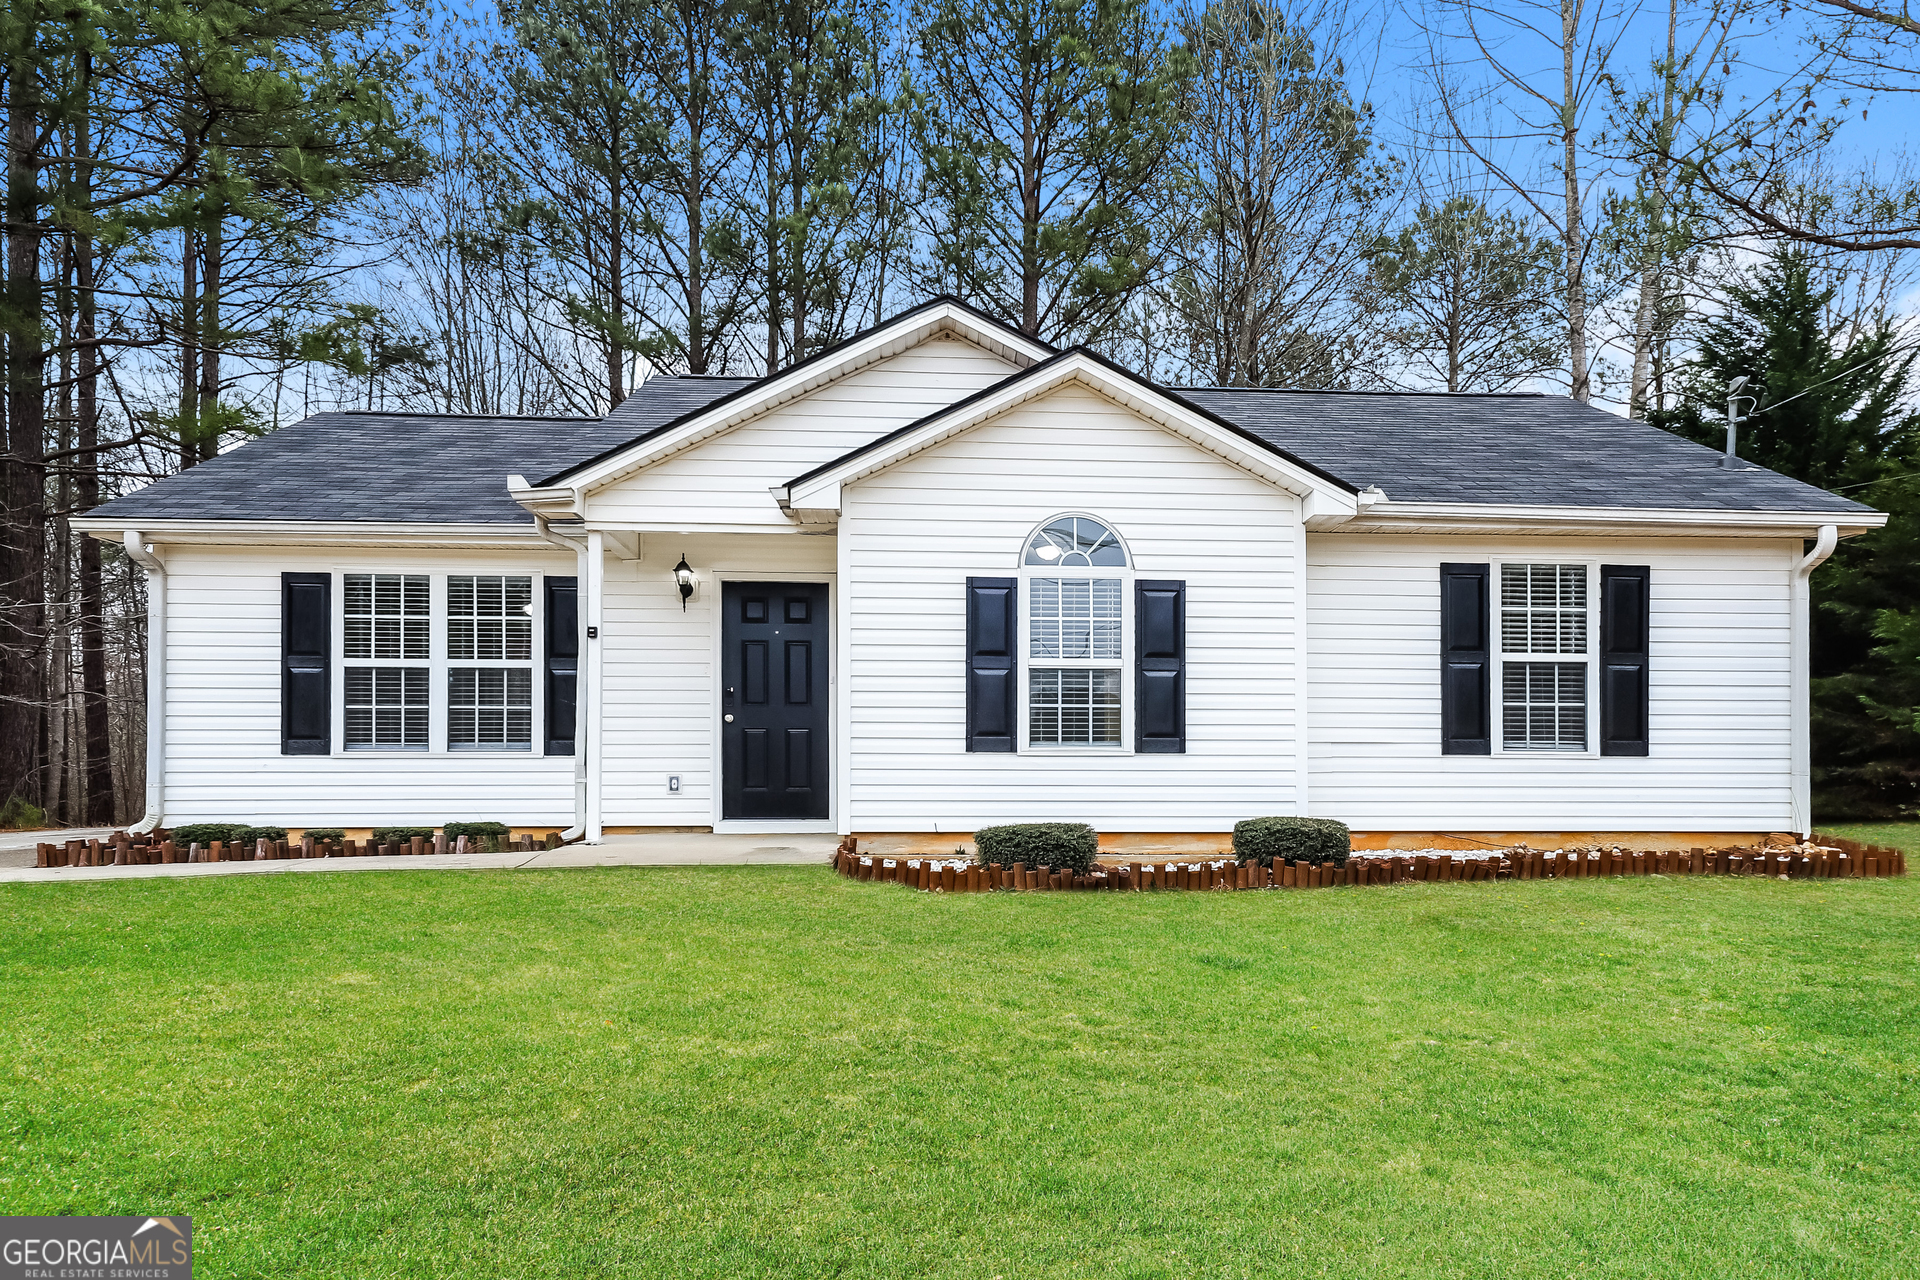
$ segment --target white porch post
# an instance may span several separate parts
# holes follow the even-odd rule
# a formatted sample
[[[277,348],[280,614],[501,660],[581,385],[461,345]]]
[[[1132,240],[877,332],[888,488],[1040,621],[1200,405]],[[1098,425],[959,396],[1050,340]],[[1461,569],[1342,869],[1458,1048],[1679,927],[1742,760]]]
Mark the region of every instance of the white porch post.
[[[583,748],[587,759],[585,837],[586,843],[597,844],[603,840],[603,782],[602,745],[604,670],[603,654],[604,632],[605,534],[597,529],[587,532],[585,638],[587,660],[584,738]]]

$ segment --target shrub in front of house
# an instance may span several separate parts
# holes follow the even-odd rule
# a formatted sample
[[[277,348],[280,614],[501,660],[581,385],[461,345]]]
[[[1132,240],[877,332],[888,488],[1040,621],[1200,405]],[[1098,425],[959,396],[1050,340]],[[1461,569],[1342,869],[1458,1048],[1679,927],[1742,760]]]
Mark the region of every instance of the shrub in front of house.
[[[1096,831],[1086,824],[1058,823],[1029,823],[983,828],[973,834],[979,861],[983,864],[997,863],[1004,866],[1022,863],[1029,867],[1050,867],[1084,874],[1093,866],[1098,850]]]
[[[507,825],[496,822],[448,822],[442,827],[449,850],[455,846],[460,836],[466,836],[470,850],[482,852],[497,852],[505,848],[510,841],[511,831]]]
[[[324,841],[331,841],[337,844],[344,842],[345,836],[344,829],[330,828],[309,828],[304,831],[304,838],[310,839],[318,843]]]
[[[185,848],[195,843],[208,846],[217,841],[230,845],[252,845],[261,839],[277,842],[286,838],[287,832],[284,827],[254,826],[236,823],[201,823],[178,826],[171,829],[169,837],[176,847]]]
[[[1335,820],[1298,817],[1269,817],[1245,820],[1236,824],[1233,833],[1233,850],[1237,860],[1258,862],[1261,866],[1272,866],[1275,862],[1304,863],[1316,866],[1326,863],[1343,867],[1351,850],[1350,832],[1346,825]]]
[[[417,836],[431,843],[436,831],[431,827],[389,827],[372,829],[371,839],[374,844],[405,843]]]

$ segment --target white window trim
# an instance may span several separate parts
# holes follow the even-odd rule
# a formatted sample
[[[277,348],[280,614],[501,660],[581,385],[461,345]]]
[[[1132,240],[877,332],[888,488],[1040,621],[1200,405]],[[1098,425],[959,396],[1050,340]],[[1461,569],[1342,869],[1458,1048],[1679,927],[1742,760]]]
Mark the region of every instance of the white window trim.
[[[1492,558],[1490,567],[1491,689],[1492,752],[1512,759],[1571,760],[1599,758],[1599,727],[1598,650],[1600,641],[1599,556],[1571,556],[1546,552]],[[1504,565],[1580,565],[1586,572],[1586,645],[1584,654],[1506,654],[1502,639],[1501,586]],[[1583,662],[1586,668],[1585,750],[1549,750],[1505,747],[1504,672],[1509,658],[1518,664]]]
[[[1055,757],[1111,757],[1134,754],[1135,721],[1134,690],[1135,638],[1134,557],[1125,537],[1111,521],[1094,513],[1076,510],[1055,512],[1032,526],[1020,542],[1017,553],[1019,663],[1017,667],[1018,754]],[[1118,579],[1121,584],[1121,654],[1117,664],[1088,660],[1035,659],[1032,655],[1032,583],[1035,578]],[[1039,668],[1104,668],[1117,665],[1120,682],[1120,741],[1112,744],[1035,744],[1030,741],[1031,718],[1030,701],[1032,670]],[[1125,567],[1039,566],[1026,564],[1026,551],[1034,536],[1047,525],[1069,516],[1095,520],[1110,531],[1126,556]]]
[[[332,570],[331,632],[333,671],[331,682],[332,753],[357,758],[408,760],[474,758],[540,759],[545,757],[545,618],[544,570],[505,569],[489,566],[456,569],[350,565]],[[447,597],[449,576],[501,575],[532,577],[532,714],[530,747],[470,746],[453,749],[448,740],[448,672],[450,667],[513,666],[511,662],[448,661]],[[349,574],[397,574],[429,577],[429,657],[426,661],[346,659],[344,579]],[[345,673],[349,667],[387,667],[391,666],[428,668],[428,742],[426,747],[346,746]]]

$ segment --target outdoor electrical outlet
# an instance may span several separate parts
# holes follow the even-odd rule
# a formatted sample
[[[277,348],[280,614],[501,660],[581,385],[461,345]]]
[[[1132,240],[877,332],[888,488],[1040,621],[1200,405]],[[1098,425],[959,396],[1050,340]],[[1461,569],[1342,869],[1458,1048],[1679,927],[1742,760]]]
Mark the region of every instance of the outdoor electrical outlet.
[[[681,789],[681,778],[677,775],[670,775],[668,779],[668,791],[671,793],[679,793]]]

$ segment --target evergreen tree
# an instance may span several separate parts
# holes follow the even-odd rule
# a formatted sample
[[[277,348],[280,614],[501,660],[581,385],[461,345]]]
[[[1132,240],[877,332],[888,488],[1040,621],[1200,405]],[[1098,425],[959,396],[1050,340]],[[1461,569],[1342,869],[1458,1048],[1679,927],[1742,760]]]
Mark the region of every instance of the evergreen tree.
[[[1823,818],[1913,816],[1920,801],[1920,674],[1914,649],[1920,619],[1913,586],[1920,578],[1920,469],[1920,416],[1910,410],[1916,355],[1899,344],[1889,319],[1842,338],[1825,314],[1836,288],[1803,249],[1779,249],[1750,278],[1727,290],[1728,311],[1701,326],[1695,361],[1687,372],[1688,405],[1653,417],[1662,425],[1712,448],[1724,445],[1724,425],[1717,411],[1733,378],[1746,374],[1757,403],[1740,430],[1740,456],[1786,475],[1875,504],[1891,516],[1885,528],[1845,542],[1812,580],[1813,759],[1816,815]]]
[[[1182,50],[1170,50],[1146,0],[918,0],[916,7],[924,96],[913,118],[923,158],[933,283],[1010,319],[1025,333],[1048,341],[1092,338],[1113,322],[1156,269],[1152,206],[1163,197],[1166,162],[1178,135],[1180,87],[1191,63]]]

